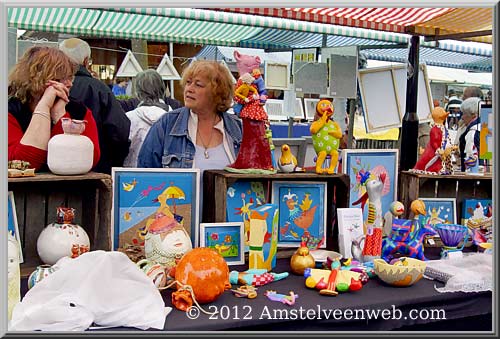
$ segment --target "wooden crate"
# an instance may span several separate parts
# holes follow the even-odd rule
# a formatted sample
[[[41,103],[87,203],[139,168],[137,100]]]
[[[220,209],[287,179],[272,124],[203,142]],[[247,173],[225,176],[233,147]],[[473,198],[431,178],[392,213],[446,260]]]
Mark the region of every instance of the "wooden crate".
[[[37,253],[36,243],[39,235],[46,225],[56,221],[56,207],[61,206],[73,207],[76,211],[74,222],[84,228],[90,239],[91,250],[111,250],[111,228],[112,180],[110,175],[90,172],[84,175],[64,176],[47,173],[40,173],[33,177],[8,178],[8,189],[14,193],[16,211],[24,258],[24,262],[21,266],[21,276],[25,277],[31,273],[38,265],[42,263]]]
[[[456,198],[457,220],[459,223],[462,218],[462,203],[464,199],[471,198],[492,198],[492,176],[489,172],[482,175],[467,175],[463,174],[445,175],[437,175],[417,174],[406,171],[402,171],[399,176],[400,180],[399,185],[399,200],[405,205],[405,217],[410,219],[410,205],[413,200],[420,198]]]
[[[326,245],[328,249],[338,251],[338,233],[336,213],[336,208],[344,208],[348,207],[349,199],[349,178],[346,174],[320,175],[313,173],[280,173],[268,175],[258,174],[243,174],[233,173],[222,170],[205,170],[203,178],[204,191],[203,206],[203,222],[222,222],[226,221],[226,196],[228,187],[238,180],[253,181],[257,181],[262,182],[267,195],[267,201],[271,202],[271,187],[273,181],[320,181],[327,182],[327,197],[329,209],[326,211],[327,223]]]

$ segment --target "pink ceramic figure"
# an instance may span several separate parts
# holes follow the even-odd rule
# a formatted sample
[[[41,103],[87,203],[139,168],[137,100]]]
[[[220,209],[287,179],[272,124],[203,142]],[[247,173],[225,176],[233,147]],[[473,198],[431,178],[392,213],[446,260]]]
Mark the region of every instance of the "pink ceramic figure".
[[[239,173],[253,173],[272,174],[277,172],[273,165],[269,141],[266,135],[266,128],[267,114],[260,102],[262,89],[259,90],[255,81],[251,84],[259,93],[259,97],[255,96],[252,90],[248,90],[247,97],[242,99],[239,90],[241,86],[245,86],[243,79],[239,79],[236,85],[236,92],[233,100],[240,105],[235,105],[234,110],[239,113],[243,123],[243,138],[237,158],[234,163],[224,168],[228,171]],[[260,58],[256,56],[243,55],[236,51],[234,53],[237,66],[241,78],[245,73],[250,73],[260,65]]]
[[[278,301],[284,304],[290,305],[294,305],[296,300],[299,296],[292,291],[290,291],[289,295],[280,294],[276,293],[276,291],[269,290],[265,292],[265,296],[266,296],[272,301]]]

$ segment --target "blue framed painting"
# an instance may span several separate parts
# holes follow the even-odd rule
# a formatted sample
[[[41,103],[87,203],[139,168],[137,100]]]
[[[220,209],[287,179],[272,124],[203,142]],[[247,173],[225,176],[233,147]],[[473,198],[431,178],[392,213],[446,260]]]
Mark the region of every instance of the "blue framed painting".
[[[350,191],[348,208],[361,207],[363,212],[363,220],[367,220],[368,216],[368,206],[369,202],[366,189],[366,181],[373,179],[383,179],[383,187],[381,201],[382,214],[389,209],[391,203],[397,200],[398,168],[398,158],[399,152],[397,149],[379,150],[353,150],[347,149],[342,151],[342,172],[349,176],[349,189]]]
[[[492,203],[492,199],[464,199],[462,203],[462,215],[461,224],[462,224],[471,228],[474,228],[474,226],[485,222],[492,219],[493,213]]]
[[[183,225],[190,237],[193,247],[198,247],[199,201],[199,179],[200,173],[199,169],[142,168],[120,168],[112,167],[113,189],[112,218],[113,232],[112,248],[116,250],[128,244],[142,246],[144,245],[144,237],[147,231],[146,225],[156,218],[159,214],[164,214],[167,210],[171,212],[179,223]]]
[[[420,224],[431,224],[435,229],[437,224],[456,224],[456,198],[417,198],[422,201],[423,201],[425,205],[426,215],[419,215],[419,220]]]
[[[14,195],[12,191],[8,191],[8,232],[12,234],[18,243],[19,253],[19,263],[24,263],[21,243],[21,239],[18,226],[17,215],[15,205]]]
[[[272,203],[278,205],[279,216],[278,221],[278,246],[285,247],[299,247],[302,241],[306,239],[307,245],[314,243],[313,247],[322,248],[326,247],[326,228],[327,222],[326,217],[327,201],[326,182],[273,181],[272,186]]]
[[[244,229],[243,222],[226,222],[222,223],[200,223],[200,247],[206,247],[211,248],[218,252],[226,261],[228,265],[236,265],[245,263],[244,250]]]

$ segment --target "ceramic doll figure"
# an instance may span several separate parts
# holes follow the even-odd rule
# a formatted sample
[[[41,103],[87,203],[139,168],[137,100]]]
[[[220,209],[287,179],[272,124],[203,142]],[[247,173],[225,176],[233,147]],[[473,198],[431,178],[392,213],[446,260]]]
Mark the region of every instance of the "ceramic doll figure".
[[[357,201],[352,204],[354,205],[368,199],[368,217],[366,222],[367,228],[367,232],[362,253],[363,261],[370,261],[376,258],[380,258],[382,247],[382,238],[383,226],[381,202],[382,191],[384,186],[384,182],[386,177],[386,173],[381,173],[378,178],[370,178],[370,175],[366,176],[366,193]]]
[[[269,141],[266,135],[266,122],[268,118],[267,114],[260,102],[259,96],[253,94],[253,91],[249,90],[246,99],[241,99],[235,92],[234,101],[243,105],[240,112],[240,116],[243,124],[243,136],[239,152],[234,163],[225,167],[225,170],[237,173],[250,173],[273,174],[277,172],[273,165]],[[260,64],[260,58],[242,55],[235,51],[235,55],[237,66],[241,76],[252,71]],[[243,83],[240,78],[236,86],[237,91]],[[252,82],[252,86],[256,89],[257,85]]]
[[[21,298],[20,293],[20,274],[19,251],[19,245],[17,241],[13,235],[9,231],[8,238],[8,320],[10,321],[12,316],[12,312],[16,304],[19,303]]]
[[[250,269],[244,272],[231,271],[229,275],[229,282],[232,284],[251,285],[257,287],[265,285],[271,282],[280,280],[288,277],[289,273],[287,272],[280,273],[268,272],[267,269]]]
[[[320,100],[316,107],[316,111],[320,118],[311,124],[310,129],[314,148],[317,154],[316,167],[316,173],[321,174],[326,173],[333,174],[337,165],[339,157],[338,150],[342,136],[342,131],[338,123],[332,120],[331,118],[334,112],[334,108],[330,100]],[[329,169],[323,169],[322,167],[327,155],[331,156]]]
[[[192,249],[192,244],[189,236],[183,226],[178,223],[176,219],[172,216],[161,214],[157,214],[157,216],[153,222],[149,225],[147,233],[145,237],[145,244],[144,246],[146,259],[147,259],[154,263],[165,265],[167,272],[177,265],[178,261],[188,252]]]
[[[431,128],[429,137],[430,139],[422,155],[412,170],[413,172],[431,174],[452,174],[453,170],[451,158],[452,152],[456,150],[456,146],[452,146],[447,127],[444,124],[449,114],[442,107],[435,107],[432,112],[433,124]]]

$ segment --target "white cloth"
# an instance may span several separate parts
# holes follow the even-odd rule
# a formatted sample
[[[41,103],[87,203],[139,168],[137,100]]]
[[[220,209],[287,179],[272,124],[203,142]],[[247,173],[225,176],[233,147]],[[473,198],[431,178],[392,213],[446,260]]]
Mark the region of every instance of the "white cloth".
[[[426,261],[427,265],[424,276],[442,281],[447,284],[441,288],[434,287],[439,292],[470,292],[491,291],[493,287],[493,274],[492,255],[483,253],[463,253],[463,256],[457,258]]]
[[[138,155],[145,138],[152,125],[163,116],[167,112],[162,108],[155,106],[140,106],[135,109],[126,113],[127,116],[131,122],[129,135],[129,139],[131,142],[128,154],[124,161],[124,167],[137,167]]]
[[[163,329],[166,317],[173,308],[166,307],[160,293],[153,283],[123,252],[91,251],[73,259],[64,257],[56,265],[60,268],[42,280],[29,290],[21,302],[14,308],[10,331],[17,331],[84,331],[93,323],[98,326],[125,327],[133,327],[145,330],[149,328]]]

